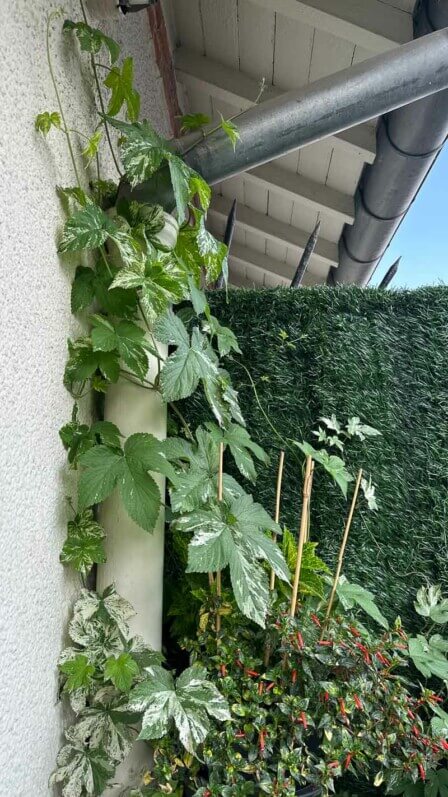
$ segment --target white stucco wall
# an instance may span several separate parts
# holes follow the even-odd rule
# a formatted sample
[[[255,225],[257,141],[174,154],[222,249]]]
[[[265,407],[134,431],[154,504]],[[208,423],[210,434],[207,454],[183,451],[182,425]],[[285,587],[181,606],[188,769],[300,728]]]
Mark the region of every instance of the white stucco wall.
[[[62,135],[53,132],[46,141],[33,131],[34,115],[44,110],[57,110],[54,93],[49,77],[45,52],[46,15],[60,4],[51,0],[0,0],[0,70],[2,77],[0,144],[0,251],[1,361],[0,396],[1,409],[0,450],[1,533],[0,550],[0,727],[0,795],[7,797],[43,797],[50,794],[47,783],[61,741],[62,711],[57,701],[57,678],[55,665],[64,637],[67,619],[77,583],[60,565],[58,557],[65,533],[67,515],[63,496],[73,491],[73,479],[67,477],[65,456],[58,437],[58,428],[69,419],[73,402],[61,383],[66,354],[66,338],[77,330],[69,310],[70,282],[76,262],[61,264],[56,254],[56,237],[63,219],[54,185],[73,185],[73,176]],[[135,57],[137,84],[142,93],[143,111],[162,132],[166,132],[166,116],[160,81],[154,62],[146,12],[108,23],[107,32],[122,42],[124,49]],[[62,19],[56,22],[51,41],[59,84],[70,126],[92,133],[94,124],[91,112],[91,86],[87,71],[82,76],[78,48],[60,33]],[[63,4],[69,17],[80,19],[78,2],[67,0]],[[106,155],[102,160],[107,176],[114,176]]]

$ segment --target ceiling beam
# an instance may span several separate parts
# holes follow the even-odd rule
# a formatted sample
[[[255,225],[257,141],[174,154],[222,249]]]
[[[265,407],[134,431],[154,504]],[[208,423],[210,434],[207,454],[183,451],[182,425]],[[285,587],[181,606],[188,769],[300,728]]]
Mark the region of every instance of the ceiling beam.
[[[207,95],[233,106],[245,110],[253,106],[260,90],[260,83],[241,72],[225,66],[205,56],[200,55],[181,46],[175,52],[174,56],[177,79],[185,88],[203,92]],[[329,137],[337,147],[342,148],[366,162],[371,163],[375,160],[375,128],[370,124],[366,123]],[[267,85],[261,97],[261,102],[281,96],[285,92],[277,87]]]
[[[290,284],[296,268],[287,263],[278,261],[263,253],[249,248],[241,244],[233,243],[229,258],[230,270],[231,275],[238,274],[241,280],[250,278],[244,276],[246,266],[250,267],[251,271],[257,273],[257,277],[256,282],[262,287],[265,274],[278,278],[278,284]],[[304,279],[304,285],[320,282],[325,282],[328,272],[327,266],[322,265],[315,270],[307,272]]]
[[[293,172],[283,169],[271,162],[248,171],[244,173],[244,179],[255,184],[261,185],[271,191],[318,212],[322,212],[327,216],[331,216],[344,223],[353,224],[354,218],[354,200],[352,196],[348,195]]]
[[[299,255],[305,248],[310,234],[291,225],[277,220],[267,215],[254,210],[246,206],[238,204],[237,217],[237,227],[258,235],[264,238],[297,250]],[[317,243],[310,264],[314,263],[324,267],[337,266],[338,260],[338,244],[321,238]],[[232,202],[224,196],[214,195],[209,210],[209,214],[219,219],[227,218]],[[231,247],[233,253],[235,244]]]
[[[319,0],[252,0],[256,5],[322,30],[378,53],[384,52],[413,39],[412,18],[410,13],[386,4],[380,0]]]

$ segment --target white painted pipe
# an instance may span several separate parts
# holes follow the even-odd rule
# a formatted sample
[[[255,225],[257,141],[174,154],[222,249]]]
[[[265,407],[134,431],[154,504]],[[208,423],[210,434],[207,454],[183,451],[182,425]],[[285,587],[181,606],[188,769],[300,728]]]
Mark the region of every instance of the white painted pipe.
[[[98,567],[97,588],[101,590],[115,582],[117,592],[133,604],[136,614],[130,621],[131,634],[139,634],[155,649],[161,649],[163,585],[164,533],[164,513],[161,509],[154,533],[150,534],[136,525],[127,513],[116,490],[110,498],[102,504],[100,518],[107,535],[106,542],[107,562]],[[123,380],[111,387],[106,395],[105,419],[116,424],[125,437],[138,432],[150,433],[162,440],[166,435],[166,406],[158,393],[146,390]],[[145,742],[137,742],[129,755],[117,770],[115,780],[118,784],[104,793],[106,797],[119,797],[127,786],[139,786],[142,771],[151,765],[150,750]],[[153,474],[159,486],[163,502],[165,493],[165,478],[157,474]],[[149,376],[151,382],[157,371],[156,358],[151,357]],[[164,356],[163,347],[159,346],[160,354]]]

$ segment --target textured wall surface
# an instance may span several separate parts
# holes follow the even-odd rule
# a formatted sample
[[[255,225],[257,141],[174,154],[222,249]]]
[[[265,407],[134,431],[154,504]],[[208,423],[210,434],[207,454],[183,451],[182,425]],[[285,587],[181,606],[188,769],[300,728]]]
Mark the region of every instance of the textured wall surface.
[[[0,59],[2,79],[2,120],[0,130],[1,205],[0,209],[1,279],[0,301],[2,321],[0,398],[1,410],[1,521],[0,592],[1,706],[0,795],[44,797],[50,793],[47,783],[61,739],[62,718],[57,699],[56,661],[64,638],[67,617],[77,583],[69,578],[58,561],[67,515],[64,497],[74,487],[66,477],[64,453],[58,438],[58,428],[68,419],[73,403],[61,384],[66,354],[66,338],[77,330],[69,311],[70,280],[77,260],[61,263],[56,254],[56,239],[63,219],[54,185],[73,185],[73,174],[62,135],[54,131],[46,141],[32,129],[36,113],[57,108],[46,60],[45,41],[46,15],[59,5],[51,0],[18,0],[10,5],[1,0]],[[50,45],[69,126],[89,134],[93,133],[92,92],[86,61],[70,38],[62,40],[62,17],[54,22]],[[142,111],[166,134],[166,113],[158,74],[155,68],[146,12],[109,21],[104,29],[122,43],[125,50],[136,58],[136,82],[142,93]],[[69,0],[64,4],[67,15],[76,19],[80,16],[78,2]],[[101,158],[105,176],[115,176],[105,152]]]

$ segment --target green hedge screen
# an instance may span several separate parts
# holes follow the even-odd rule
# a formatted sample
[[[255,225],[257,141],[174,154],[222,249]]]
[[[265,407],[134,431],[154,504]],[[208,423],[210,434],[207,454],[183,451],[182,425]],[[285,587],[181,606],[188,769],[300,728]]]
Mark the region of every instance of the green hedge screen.
[[[354,414],[381,431],[383,436],[347,445],[346,458],[353,470],[362,465],[377,486],[379,512],[360,511],[355,518],[346,554],[345,575],[371,589],[390,618],[398,614],[411,623],[414,592],[424,582],[440,583],[448,589],[448,288],[440,287],[409,291],[385,291],[351,288],[330,288],[251,290],[209,293],[212,312],[236,332],[243,355],[226,362],[240,397],[249,432],[271,455],[271,466],[261,468],[254,491],[256,498],[273,511],[278,453],[282,444],[263,413],[283,437],[310,440],[319,416],[335,413],[341,421]],[[311,536],[320,543],[320,553],[330,566],[335,563],[347,506],[339,490],[316,469],[311,512]],[[295,531],[298,527],[301,498],[301,466],[294,449],[287,449],[282,504],[282,521]],[[206,418],[200,397],[184,403],[183,410],[194,425]],[[258,401],[242,363],[247,367],[256,386]]]

